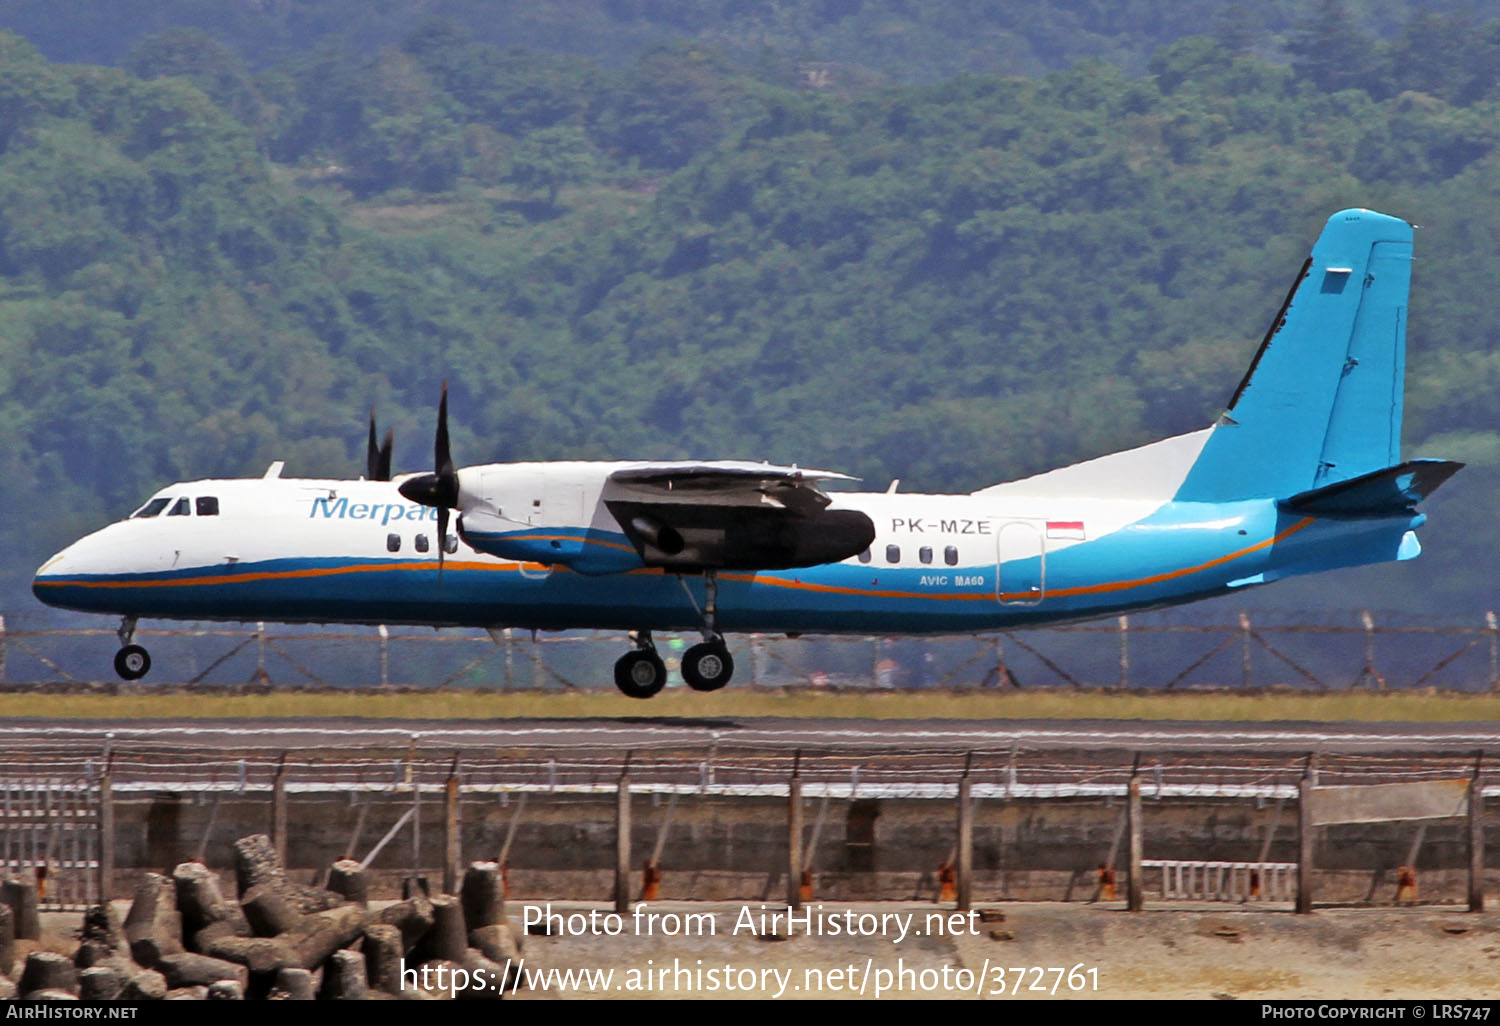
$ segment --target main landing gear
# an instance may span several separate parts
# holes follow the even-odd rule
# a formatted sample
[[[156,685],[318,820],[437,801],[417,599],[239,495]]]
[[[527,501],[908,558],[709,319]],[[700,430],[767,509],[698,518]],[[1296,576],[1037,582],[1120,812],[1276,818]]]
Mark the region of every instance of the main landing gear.
[[[717,690],[728,684],[733,675],[734,663],[722,637],[716,637],[691,647],[684,653],[681,663],[681,672],[684,680],[693,690],[705,692]]]
[[[125,616],[117,633],[122,645],[114,658],[114,667],[119,677],[127,681],[134,681],[142,678],[149,672],[151,665],[150,655],[144,647],[132,643],[137,622],[135,616]]]
[[[644,699],[654,696],[666,685],[666,671],[664,662],[657,653],[649,630],[632,633],[634,648],[619,659],[614,668],[615,682],[618,689],[628,697]]]
[[[716,611],[717,581],[713,570],[705,573],[706,604],[702,614],[704,641],[689,648],[682,656],[680,669],[684,682],[695,691],[706,692],[718,690],[730,682],[734,671],[734,661],[717,627]],[[635,648],[619,659],[615,665],[615,681],[618,688],[630,698],[651,698],[664,687],[666,679],[665,664],[657,653],[649,629],[631,634]]]

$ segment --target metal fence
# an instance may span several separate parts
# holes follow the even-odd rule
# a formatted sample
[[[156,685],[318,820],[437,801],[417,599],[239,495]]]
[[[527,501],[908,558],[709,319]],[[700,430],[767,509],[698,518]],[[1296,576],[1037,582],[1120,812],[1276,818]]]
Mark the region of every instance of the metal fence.
[[[1161,614],[1143,614],[1078,625],[981,635],[904,638],[737,636],[730,639],[740,665],[736,686],[859,689],[945,689],[1046,687],[1163,689],[1285,687],[1307,690],[1434,688],[1472,692],[1493,690],[1500,682],[1500,626],[1493,611],[1465,622],[1421,623],[1359,610],[1318,620],[1280,621],[1269,614],[1240,612],[1230,622],[1202,622]],[[259,624],[240,627],[211,625],[139,630],[136,640],[152,649],[155,665],[147,684],[288,685],[331,687],[405,686],[566,691],[612,688],[611,665],[626,647],[621,635],[579,632],[534,635],[523,631],[426,630],[378,627],[333,630]],[[0,685],[112,681],[111,659],[118,644],[113,628],[33,626],[14,616],[0,619]],[[658,646],[670,667],[696,636],[658,636]]]
[[[1229,750],[1174,754],[1075,750],[1060,745],[967,752],[936,748],[893,752],[856,746],[780,748],[727,743],[667,743],[624,750],[606,745],[462,749],[394,745],[227,752],[188,743],[142,740],[96,744],[37,736],[0,746],[0,855],[7,875],[38,880],[44,906],[90,902],[116,869],[159,869],[192,858],[222,868],[231,864],[230,843],[247,833],[268,833],[303,869],[352,857],[377,872],[423,878],[456,873],[457,854],[499,861],[523,875],[588,879],[617,867],[618,822],[610,818],[622,795],[635,805],[630,876],[645,862],[676,871],[676,897],[708,897],[706,877],[739,873],[743,880],[790,862],[824,894],[852,894],[883,870],[937,875],[956,860],[963,828],[953,818],[955,803],[968,809],[972,847],[993,861],[986,894],[1016,897],[1091,895],[1095,871],[1126,859],[1126,808],[1145,803],[1146,884],[1173,898],[1286,900],[1304,787],[1415,784],[1473,777],[1474,755],[1413,752],[1322,755],[1310,766],[1305,754]],[[1459,868],[1464,860],[1462,827],[1451,824],[1368,837],[1332,826],[1321,867],[1376,871],[1367,886],[1396,865]],[[1024,876],[1065,872],[1066,891],[1021,881]],[[1204,809],[1209,827],[1184,827],[1183,809]],[[787,826],[789,802],[800,818]]]
[[[98,779],[88,779],[77,766],[61,770],[64,775],[39,777],[12,764],[0,778],[0,877],[35,881],[39,904],[49,908],[79,908],[95,903],[97,894],[100,796]]]

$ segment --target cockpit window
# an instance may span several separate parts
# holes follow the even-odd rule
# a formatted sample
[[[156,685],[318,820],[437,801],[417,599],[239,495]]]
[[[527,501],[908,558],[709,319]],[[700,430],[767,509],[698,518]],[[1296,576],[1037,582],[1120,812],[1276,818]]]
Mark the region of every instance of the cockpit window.
[[[134,513],[131,518],[145,518],[154,517],[161,513],[170,502],[171,498],[153,498]]]
[[[167,513],[166,516],[185,516],[190,515],[190,503],[187,497],[179,498]]]
[[[217,516],[219,513],[219,501],[217,497],[209,496],[204,497],[198,497],[195,501],[195,507],[196,515],[201,516]]]

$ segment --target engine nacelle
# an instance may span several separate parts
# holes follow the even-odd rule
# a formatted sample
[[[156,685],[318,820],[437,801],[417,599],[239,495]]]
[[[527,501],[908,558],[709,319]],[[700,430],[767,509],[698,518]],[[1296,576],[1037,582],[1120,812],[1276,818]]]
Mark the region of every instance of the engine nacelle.
[[[702,504],[661,505],[612,500],[606,504],[626,529],[644,565],[688,571],[711,569],[750,570],[780,570],[842,561],[867,549],[876,537],[873,523],[865,513],[853,510],[827,509],[808,515],[790,514],[784,509]]]

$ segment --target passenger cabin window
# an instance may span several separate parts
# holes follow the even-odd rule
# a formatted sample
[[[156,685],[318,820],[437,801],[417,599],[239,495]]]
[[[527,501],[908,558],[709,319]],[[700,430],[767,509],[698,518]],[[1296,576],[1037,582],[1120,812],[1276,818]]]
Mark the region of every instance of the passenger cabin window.
[[[198,497],[195,502],[195,507],[196,515],[201,516],[217,516],[219,513],[219,500],[215,497],[210,496],[206,497]]]
[[[458,546],[458,539],[456,535],[450,534],[445,537],[444,547],[446,554],[453,554],[457,552]]]
[[[190,504],[187,497],[179,498],[167,513],[167,516],[186,516],[190,515]]]
[[[158,516],[167,506],[171,502],[171,498],[153,498],[133,514],[133,518],[148,518]]]
[[[401,545],[401,538],[399,534],[390,532],[387,536],[387,550],[392,553],[400,551]]]
[[[417,552],[424,553],[428,552],[430,548],[430,543],[428,537],[424,534],[420,534],[415,537],[414,545]]]
[[[886,559],[888,563],[898,563],[900,560],[900,546],[895,544],[889,544],[886,548]]]
[[[863,564],[868,564],[872,558],[871,550],[868,548],[858,554],[858,561]]]
[[[931,547],[924,546],[919,549],[919,559],[922,564],[931,564],[933,557],[933,551]]]
[[[945,563],[950,566],[955,566],[958,562],[958,549],[954,546],[950,545],[945,547],[944,554]]]

